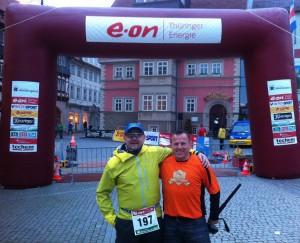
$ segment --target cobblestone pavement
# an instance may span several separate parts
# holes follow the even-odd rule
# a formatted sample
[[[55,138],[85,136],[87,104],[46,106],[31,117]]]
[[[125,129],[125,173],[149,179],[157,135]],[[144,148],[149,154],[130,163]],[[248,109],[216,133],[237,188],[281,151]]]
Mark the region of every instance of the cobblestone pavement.
[[[66,183],[54,184],[43,187],[21,190],[7,190],[0,187],[0,242],[18,243],[23,242],[59,243],[72,242],[97,242],[110,243],[114,242],[115,234],[114,229],[104,221],[97,207],[95,200],[95,193],[97,182],[88,182],[84,183]],[[220,232],[211,237],[213,243],[223,242],[242,243],[246,242],[255,243],[269,242],[288,243],[300,243],[300,179],[286,180],[274,180],[259,178],[255,176],[247,177],[219,177],[222,190],[221,203],[226,198],[239,182],[243,185],[221,215],[226,219],[231,231],[228,233],[224,231],[224,225],[220,223]],[[117,195],[113,194],[115,204]]]

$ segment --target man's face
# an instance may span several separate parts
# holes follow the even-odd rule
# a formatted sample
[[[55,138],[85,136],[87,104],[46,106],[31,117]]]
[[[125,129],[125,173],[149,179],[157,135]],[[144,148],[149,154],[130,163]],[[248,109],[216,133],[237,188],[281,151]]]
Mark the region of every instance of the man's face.
[[[134,129],[130,129],[128,133],[124,135],[124,139],[128,149],[131,150],[136,150],[141,148],[143,144],[145,139],[145,135],[141,132],[141,130],[133,128]]]
[[[177,161],[185,161],[189,158],[190,144],[189,139],[187,134],[183,133],[182,134],[174,135],[173,134],[172,141],[172,148],[173,154],[176,158]]]

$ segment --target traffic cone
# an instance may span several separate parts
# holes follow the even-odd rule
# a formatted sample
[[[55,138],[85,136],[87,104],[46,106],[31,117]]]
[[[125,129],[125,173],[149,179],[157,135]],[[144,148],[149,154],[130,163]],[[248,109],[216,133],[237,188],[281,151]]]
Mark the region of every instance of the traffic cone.
[[[60,163],[55,162],[54,165],[54,169],[53,180],[56,181],[60,181],[62,179],[60,173]]]
[[[246,176],[250,175],[249,169],[249,165],[247,160],[245,160],[241,174]]]
[[[76,146],[76,143],[74,135],[72,135],[70,143],[70,147],[73,148],[77,147]]]

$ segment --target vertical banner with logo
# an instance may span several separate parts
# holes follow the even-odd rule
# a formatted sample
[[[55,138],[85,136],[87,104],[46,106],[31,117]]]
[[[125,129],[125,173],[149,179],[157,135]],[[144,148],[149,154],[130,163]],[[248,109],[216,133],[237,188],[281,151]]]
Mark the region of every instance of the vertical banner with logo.
[[[39,86],[39,82],[23,81],[12,81],[12,98],[11,109],[10,132],[10,152],[37,152],[37,144],[38,122],[38,116]]]
[[[274,146],[279,146],[286,145],[297,144],[296,127],[295,123],[294,108],[292,97],[291,79],[284,79],[282,80],[274,80],[268,81],[268,90],[270,110],[271,117],[271,121],[273,136],[273,140]]]

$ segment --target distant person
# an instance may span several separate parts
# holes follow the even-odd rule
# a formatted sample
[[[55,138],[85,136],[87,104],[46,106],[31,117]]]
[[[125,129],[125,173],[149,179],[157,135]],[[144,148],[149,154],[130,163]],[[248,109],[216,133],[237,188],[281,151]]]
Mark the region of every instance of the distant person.
[[[87,121],[84,121],[83,124],[84,131],[85,135],[86,138],[87,136],[88,128]]]
[[[224,141],[226,137],[226,130],[222,125],[219,129],[218,134],[218,136],[220,144],[220,150],[223,150],[224,145]]]
[[[63,137],[63,129],[64,131],[63,124],[60,122],[59,122],[56,127],[56,134],[58,134],[60,139],[64,138]]]
[[[96,193],[96,197],[99,208],[107,222],[115,226],[116,232],[116,243],[162,243],[162,238],[161,230],[162,212],[160,202],[160,193],[159,166],[164,159],[172,153],[171,149],[165,147],[144,145],[145,138],[144,129],[140,123],[129,123],[124,132],[124,139],[125,143],[119,146],[107,163],[99,183]],[[118,211],[114,210],[111,196],[111,192],[116,188],[118,196]],[[207,162],[205,156],[203,162]]]
[[[206,128],[202,125],[204,124],[200,124],[200,129],[199,127],[198,134],[197,135],[201,137],[202,137],[206,136],[207,132]]]
[[[219,123],[219,117],[216,117],[213,123],[213,137],[216,138],[217,138],[218,133],[220,124]]]
[[[207,223],[206,222],[204,205],[204,193],[203,186],[207,189],[210,194],[210,215],[208,219],[208,224],[214,225],[218,223],[219,214],[220,190],[219,184],[215,175],[211,168],[204,168],[199,158],[195,155],[189,153],[191,145],[188,134],[182,131],[178,131],[172,136],[171,145],[173,154],[165,159],[161,165],[160,174],[162,181],[162,190],[164,210],[164,243],[209,243],[210,241]]]
[[[68,127],[68,135],[71,134],[72,136],[73,132],[73,126],[72,122],[69,122]]]

